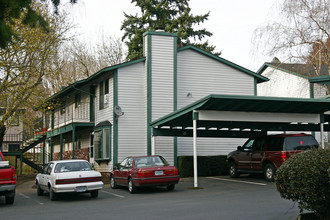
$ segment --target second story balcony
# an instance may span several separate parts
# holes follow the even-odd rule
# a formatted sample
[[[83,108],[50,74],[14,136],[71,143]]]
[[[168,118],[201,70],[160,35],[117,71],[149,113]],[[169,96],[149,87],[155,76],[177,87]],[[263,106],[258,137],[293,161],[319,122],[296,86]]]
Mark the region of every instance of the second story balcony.
[[[74,123],[87,123],[94,122],[94,114],[93,110],[91,113],[91,107],[90,103],[84,102],[82,102],[78,104],[74,103],[63,106],[62,106],[54,111],[53,118],[52,116],[48,117],[53,120],[51,122],[50,120],[51,129],[56,129],[60,127],[68,125]]]

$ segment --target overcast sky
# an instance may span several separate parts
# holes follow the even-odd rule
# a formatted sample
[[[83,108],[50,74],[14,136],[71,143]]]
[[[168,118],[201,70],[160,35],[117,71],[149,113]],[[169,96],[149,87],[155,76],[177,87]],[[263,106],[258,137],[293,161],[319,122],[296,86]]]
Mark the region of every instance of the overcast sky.
[[[194,15],[199,15],[204,14],[210,11],[209,19],[200,26],[213,33],[212,37],[208,38],[209,43],[216,46],[216,51],[222,51],[221,57],[256,72],[263,63],[271,61],[272,57],[267,57],[262,55],[260,50],[256,55],[253,49],[252,36],[255,29],[265,24],[267,18],[274,15],[275,5],[281,0],[190,0],[189,5]],[[74,20],[80,27],[77,31],[81,33],[79,37],[88,43],[93,44],[100,39],[100,35],[110,35],[116,37],[120,37],[124,34],[120,30],[121,24],[124,19],[123,13],[134,14],[139,12],[139,8],[134,6],[130,0],[78,0],[78,3],[69,7]]]

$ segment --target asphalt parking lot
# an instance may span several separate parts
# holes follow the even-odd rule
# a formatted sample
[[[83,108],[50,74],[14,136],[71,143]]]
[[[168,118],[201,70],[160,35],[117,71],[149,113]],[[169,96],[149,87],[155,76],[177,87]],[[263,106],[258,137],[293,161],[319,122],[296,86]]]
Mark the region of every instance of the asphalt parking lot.
[[[130,194],[126,188],[112,189],[107,184],[99,193],[99,198],[91,198],[89,194],[66,194],[60,195],[56,201],[49,201],[48,193],[41,197],[37,196],[36,189],[31,180],[17,186],[15,201],[13,205],[5,205],[4,198],[0,196],[0,205],[1,215],[7,219],[106,219],[201,219],[205,218],[210,219],[250,219],[291,220],[296,219],[299,214],[299,210],[296,204],[290,201],[281,198],[274,183],[266,182],[262,177],[258,176],[243,175],[243,177],[236,179],[232,179],[227,176],[207,177],[201,177],[198,179],[200,189],[193,189],[193,178],[182,178],[173,192],[169,192],[162,188],[147,188],[139,190],[136,194]]]

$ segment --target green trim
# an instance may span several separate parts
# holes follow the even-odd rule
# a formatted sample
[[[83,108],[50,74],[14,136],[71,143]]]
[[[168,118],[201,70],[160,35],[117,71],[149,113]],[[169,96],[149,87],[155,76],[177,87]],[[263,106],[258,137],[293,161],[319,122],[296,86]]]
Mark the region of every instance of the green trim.
[[[177,34],[175,33],[162,32],[152,31],[148,31],[144,33],[143,32],[143,37],[148,35],[149,36],[154,35],[169,36],[177,37]]]
[[[273,65],[268,63],[264,63],[262,67],[258,69],[260,70],[257,71],[257,74],[261,75],[264,70],[268,67],[274,68],[275,69],[280,70],[287,73],[297,76],[307,79],[308,79],[308,77],[294,72],[292,72],[286,69],[282,68],[278,66]]]
[[[325,121],[324,113],[321,113],[320,116],[320,123],[324,123]]]
[[[257,83],[258,83],[256,78],[254,78],[254,96],[257,96]]]
[[[92,123],[72,123],[68,125],[57,128],[47,132],[47,138],[53,137],[62,134],[69,132],[71,132],[73,129],[73,127],[94,127],[94,122],[90,122]]]
[[[112,125],[105,125],[103,126],[98,127],[93,131],[101,131],[101,158],[95,158],[95,152],[94,155],[95,161],[99,162],[103,162],[110,161],[111,159],[112,154],[111,151],[112,146],[111,142],[112,130]],[[105,129],[108,128],[109,130],[109,158],[105,158],[103,157],[104,153],[104,141],[103,143],[104,137],[104,129]],[[95,151],[95,147],[94,145],[94,149]]]
[[[319,84],[330,85],[330,75],[325,75],[327,76],[310,77],[308,79],[310,83],[317,83]]]
[[[62,160],[63,156],[63,135],[61,132],[60,137],[60,160]]]
[[[152,121],[152,67],[151,69],[152,61],[151,59],[152,55],[152,46],[151,35],[148,35],[147,38],[147,83],[147,155],[151,155],[151,128],[150,124]]]
[[[270,112],[293,113],[316,113],[325,112],[330,110],[330,100],[324,99],[291,98],[279,97],[246,96],[240,95],[221,95],[211,94],[191,104],[154,121],[150,125],[153,127],[160,126],[165,123],[189,114],[193,110],[208,110],[237,111],[245,111],[242,107],[238,108],[236,103],[241,103],[241,105],[244,100],[244,106],[248,108],[250,112]],[[261,104],[264,108],[260,109]],[[315,108],[316,103],[317,105],[318,108]],[[219,103],[222,103],[220,107]]]
[[[173,48],[174,46],[174,71],[173,69],[174,74],[173,78],[174,88],[174,93],[173,91],[174,97],[173,96],[174,103],[173,110],[176,111],[177,109],[177,36],[175,36],[174,39]],[[178,148],[178,142],[177,137],[174,137],[174,147],[173,151],[174,161],[174,165],[177,166],[178,164],[177,158],[178,152],[177,154]]]
[[[199,118],[199,113],[197,112],[193,112],[192,118],[193,120],[197,120],[198,122]]]
[[[114,166],[118,161],[118,121],[116,120],[116,116],[113,110],[113,164]],[[114,69],[113,80],[113,109],[118,105],[118,69],[116,69],[115,71]]]
[[[256,73],[241,66],[229,61],[225,59],[212,54],[200,49],[195,47],[191,45],[183,47],[182,47],[178,49],[178,52],[189,49],[193,50],[209,57],[218,61],[219,61],[224,64],[234,68],[252,76],[256,78],[257,79],[257,83],[261,83],[264,82],[269,81],[269,79]]]
[[[72,159],[75,159],[74,155],[75,153],[75,130],[76,126],[74,125],[73,124],[72,133]]]
[[[314,98],[314,83],[310,83],[310,98]]]

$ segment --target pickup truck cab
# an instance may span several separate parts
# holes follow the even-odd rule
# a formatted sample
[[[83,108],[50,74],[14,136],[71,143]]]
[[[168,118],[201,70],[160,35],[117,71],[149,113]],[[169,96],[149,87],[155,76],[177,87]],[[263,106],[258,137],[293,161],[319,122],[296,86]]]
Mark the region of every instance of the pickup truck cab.
[[[0,196],[5,196],[5,200],[6,204],[13,204],[14,202],[16,187],[16,177],[17,179],[16,171],[15,167],[9,165],[9,161],[5,161],[5,159],[1,151],[0,153]]]

